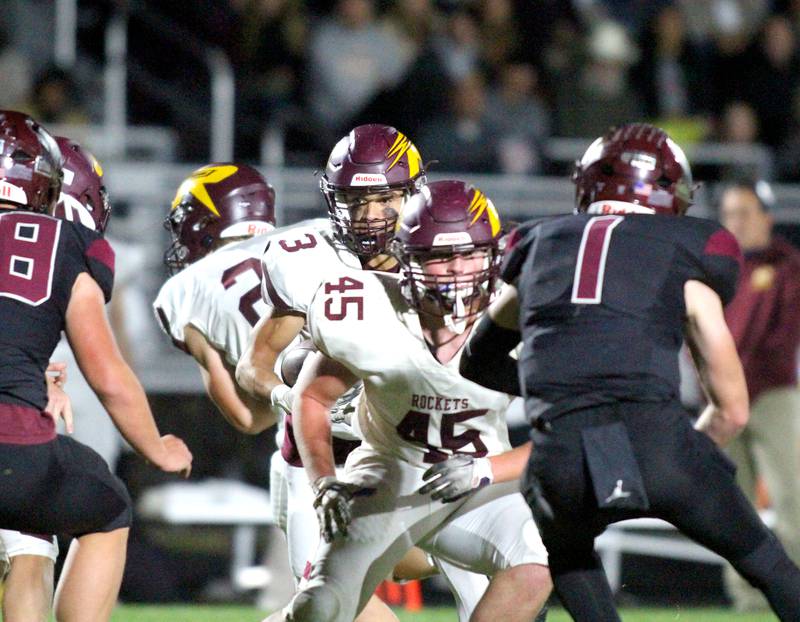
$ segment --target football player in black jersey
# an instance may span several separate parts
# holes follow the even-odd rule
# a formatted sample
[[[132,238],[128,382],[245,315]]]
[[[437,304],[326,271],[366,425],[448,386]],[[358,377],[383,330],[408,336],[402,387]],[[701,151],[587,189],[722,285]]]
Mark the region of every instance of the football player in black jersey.
[[[91,449],[66,436],[57,436],[48,404],[45,371],[50,356],[64,329],[82,372],[124,437],[142,456],[164,471],[189,474],[192,456],[183,441],[170,435],[161,436],[153,419],[143,389],[119,353],[105,317],[104,305],[110,296],[113,279],[113,251],[101,236],[85,227],[47,215],[56,205],[61,184],[62,155],[53,137],[29,116],[14,111],[0,111],[0,318],[4,329],[0,334],[0,526],[35,533],[64,533],[75,537],[64,566],[54,602],[57,620],[109,620],[121,582],[131,515],[131,502],[123,483],[111,474],[104,460]]]
[[[800,573],[734,482],[734,466],[720,449],[748,423],[749,405],[743,372],[722,308],[734,295],[741,251],[732,235],[715,222],[684,216],[692,197],[692,176],[683,151],[662,130],[646,124],[631,124],[613,129],[592,144],[575,168],[576,214],[525,223],[512,239],[501,277],[508,285],[477,328],[461,362],[461,374],[481,384],[524,396],[533,446],[523,486],[547,548],[555,591],[574,619],[594,622],[620,620],[593,541],[610,522],[649,515],[667,520],[693,539],[722,556],[765,595],[781,620],[800,620]],[[679,400],[678,352],[686,337],[710,403],[693,427]],[[427,477],[454,496],[464,491],[472,465],[463,462],[431,466]],[[530,445],[495,459],[492,468],[508,478],[510,460],[519,468]],[[518,364],[508,353],[522,341]]]

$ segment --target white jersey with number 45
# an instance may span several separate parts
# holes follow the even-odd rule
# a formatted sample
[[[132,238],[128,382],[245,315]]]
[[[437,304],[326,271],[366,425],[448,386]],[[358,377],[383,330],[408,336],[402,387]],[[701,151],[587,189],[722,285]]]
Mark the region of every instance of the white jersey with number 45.
[[[326,279],[317,291],[308,312],[307,319],[312,338],[319,349],[342,364],[363,381],[367,408],[359,410],[357,433],[373,448],[419,466],[437,462],[455,453],[466,453],[477,456],[497,454],[510,448],[505,415],[511,399],[508,395],[486,389],[463,378],[458,371],[461,352],[445,365],[435,359],[424,339],[418,316],[401,295],[399,275],[345,269]]]

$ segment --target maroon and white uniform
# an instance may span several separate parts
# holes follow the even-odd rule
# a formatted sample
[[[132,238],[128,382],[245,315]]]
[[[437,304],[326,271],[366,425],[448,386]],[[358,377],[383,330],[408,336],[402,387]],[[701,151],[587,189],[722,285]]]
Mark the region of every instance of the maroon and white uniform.
[[[54,421],[44,411],[47,401],[45,370],[65,324],[65,316],[74,283],[80,274],[86,272],[98,283],[106,299],[110,298],[113,282],[114,254],[108,243],[97,234],[81,226],[45,215],[26,211],[0,212],[0,321],[5,328],[0,334],[0,472],[0,526],[38,533],[62,533],[75,535],[127,526],[130,522],[130,499],[122,483],[110,473],[103,459],[92,450],[70,438],[56,436]]]
[[[321,283],[306,317],[315,346],[363,380],[366,409],[360,409],[356,429],[365,441],[348,458],[343,479],[360,487],[352,502],[353,518],[346,537],[320,544],[308,581],[303,587],[305,606],[296,611],[291,603],[286,610],[299,622],[310,612],[316,622],[345,622],[353,619],[382,579],[413,545],[457,566],[490,576],[503,569],[527,563],[547,564],[547,554],[517,483],[490,485],[452,504],[436,501],[418,491],[424,483],[422,475],[430,465],[458,452],[482,457],[510,450],[504,415],[510,401],[509,396],[481,387],[463,378],[458,371],[460,354],[444,365],[433,357],[423,336],[418,316],[402,295],[400,275],[342,269]],[[308,607],[309,597],[321,605]]]

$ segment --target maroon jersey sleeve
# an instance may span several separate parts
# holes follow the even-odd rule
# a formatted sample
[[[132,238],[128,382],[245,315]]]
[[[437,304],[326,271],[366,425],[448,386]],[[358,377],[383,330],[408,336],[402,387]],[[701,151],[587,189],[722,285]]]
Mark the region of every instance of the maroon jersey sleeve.
[[[500,275],[503,281],[510,284],[515,284],[521,272],[529,251],[535,239],[535,232],[536,226],[542,222],[542,219],[536,219],[522,224],[511,231],[508,235],[505,245],[505,252],[501,268]]]
[[[743,260],[741,251],[737,241],[732,234],[719,224],[709,221],[705,227],[705,236],[696,242],[695,251],[698,257],[702,271],[700,280],[713,289],[720,297],[725,306],[733,299],[736,292],[737,283]]]
[[[106,302],[110,301],[113,288],[115,260],[115,254],[109,243],[97,233],[80,225],[74,225],[70,222],[64,224],[71,225],[83,259],[82,265],[76,266],[78,270],[88,272],[101,288]]]

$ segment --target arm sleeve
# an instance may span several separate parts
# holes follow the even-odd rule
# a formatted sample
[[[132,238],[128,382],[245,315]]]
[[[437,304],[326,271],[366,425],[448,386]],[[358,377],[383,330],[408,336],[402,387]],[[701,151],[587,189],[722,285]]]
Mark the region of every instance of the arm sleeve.
[[[734,236],[720,225],[716,226],[705,239],[700,259],[702,270],[702,276],[700,280],[713,289],[721,298],[723,305],[727,305],[734,297],[743,260],[741,250]]]
[[[71,262],[72,267],[70,271],[74,273],[70,280],[74,280],[79,272],[87,272],[99,285],[104,296],[105,302],[110,302],[114,283],[115,255],[109,243],[97,233],[83,226],[67,221],[62,221],[62,229],[75,250],[75,255],[70,251],[75,260]]]
[[[184,341],[184,329],[191,319],[186,308],[186,303],[192,300],[191,292],[186,292],[177,279],[181,276],[181,272],[167,281],[162,287],[156,299],[153,303],[153,310],[160,327],[176,347],[187,353]]]
[[[520,342],[520,335],[518,331],[501,327],[494,323],[487,313],[479,321],[465,347],[460,361],[459,370],[462,376],[484,387],[511,395],[521,395],[517,363],[510,353]]]
[[[114,284],[115,268],[115,254],[108,241],[95,232],[81,225],[70,224],[77,235],[84,249],[83,253],[86,270],[101,288],[106,302],[110,301]]]
[[[500,275],[503,281],[510,284],[514,284],[518,279],[535,237],[535,228],[542,221],[534,220],[523,224],[516,228],[510,233],[506,242],[504,258],[501,268]]]

